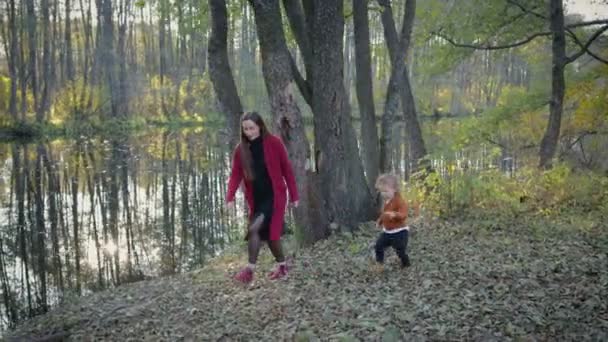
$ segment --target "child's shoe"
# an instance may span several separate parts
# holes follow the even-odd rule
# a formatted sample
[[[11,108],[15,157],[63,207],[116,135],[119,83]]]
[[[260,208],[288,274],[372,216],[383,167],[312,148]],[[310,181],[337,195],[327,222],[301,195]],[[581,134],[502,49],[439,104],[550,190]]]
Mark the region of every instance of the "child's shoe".
[[[372,267],[372,271],[377,274],[383,274],[385,270],[384,265],[385,264],[376,262],[370,267]]]

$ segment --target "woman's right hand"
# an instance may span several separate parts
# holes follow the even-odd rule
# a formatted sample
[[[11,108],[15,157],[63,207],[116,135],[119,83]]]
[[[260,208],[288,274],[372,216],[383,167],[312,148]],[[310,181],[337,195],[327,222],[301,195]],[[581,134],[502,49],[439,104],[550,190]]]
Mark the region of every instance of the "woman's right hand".
[[[236,206],[235,205],[235,201],[230,201],[232,202],[226,202],[225,204],[225,208],[228,210],[234,210]]]

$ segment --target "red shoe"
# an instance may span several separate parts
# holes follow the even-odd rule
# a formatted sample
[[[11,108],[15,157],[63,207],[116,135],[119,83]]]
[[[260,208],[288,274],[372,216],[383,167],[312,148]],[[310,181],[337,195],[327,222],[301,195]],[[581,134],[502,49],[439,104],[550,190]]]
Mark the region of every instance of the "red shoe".
[[[245,267],[239,272],[234,276],[234,279],[239,282],[244,284],[248,284],[253,281],[253,270],[249,267]]]
[[[288,269],[287,265],[283,264],[279,265],[278,265],[276,269],[272,272],[270,273],[269,278],[270,280],[274,280],[281,279],[286,277],[288,273]]]

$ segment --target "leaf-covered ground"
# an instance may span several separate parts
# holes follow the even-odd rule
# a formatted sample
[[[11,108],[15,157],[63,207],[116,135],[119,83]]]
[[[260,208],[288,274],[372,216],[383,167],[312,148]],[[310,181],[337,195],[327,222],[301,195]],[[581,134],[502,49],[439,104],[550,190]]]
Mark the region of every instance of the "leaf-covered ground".
[[[385,273],[376,274],[369,267],[377,231],[366,225],[357,234],[337,234],[309,249],[298,250],[293,262],[293,269],[288,280],[270,282],[265,277],[272,264],[269,253],[264,252],[254,285],[247,287],[237,286],[227,277],[245,261],[244,255],[225,256],[190,274],[141,282],[94,294],[30,321],[13,333],[13,338],[86,341],[105,340],[227,341],[240,340],[265,341],[289,340],[302,341],[366,341],[481,340],[485,341],[532,340],[608,340],[608,258],[604,233],[597,236],[575,231],[544,229],[541,234],[530,229],[523,223],[497,229],[480,228],[470,224],[436,224],[417,229],[410,239],[409,248],[413,266],[405,270],[399,269],[395,253],[389,252]]]

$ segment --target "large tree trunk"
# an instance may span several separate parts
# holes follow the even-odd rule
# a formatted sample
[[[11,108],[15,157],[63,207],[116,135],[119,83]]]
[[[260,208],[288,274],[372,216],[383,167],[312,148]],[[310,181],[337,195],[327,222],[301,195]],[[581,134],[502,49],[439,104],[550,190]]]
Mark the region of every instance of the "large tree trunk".
[[[328,222],[335,222],[350,227],[354,226],[358,220],[370,219],[372,212],[371,195],[367,186],[359,153],[355,134],[350,117],[350,109],[345,97],[343,78],[343,40],[344,28],[343,1],[335,0],[314,0],[314,13],[311,22],[313,61],[312,87],[313,91],[312,108],[314,115],[315,143],[315,153],[320,183],[319,192],[324,201],[323,207],[328,209]]]
[[[208,61],[210,77],[218,100],[220,112],[224,113],[226,117],[229,130],[229,135],[232,146],[235,146],[239,139],[240,135],[240,116],[243,110],[228,59],[227,43],[228,27],[228,15],[225,0],[209,0],[209,5],[211,17],[212,25],[208,49]]]
[[[375,109],[373,99],[373,84],[371,64],[370,39],[367,0],[353,0],[354,20],[355,48],[356,72],[356,90],[359,107],[361,124],[361,141],[362,157],[367,177],[368,183],[371,189],[377,177],[380,164],[377,125],[375,115]]]
[[[541,141],[539,155],[540,158],[539,167],[543,169],[547,169],[552,167],[552,160],[556,151],[560,133],[561,121],[563,110],[563,103],[565,88],[565,80],[564,73],[566,62],[566,48],[564,22],[563,0],[550,0],[550,17],[551,21],[550,25],[552,33],[552,92],[550,104],[550,114],[547,128]]]
[[[313,183],[313,174],[306,169],[306,164],[310,157],[309,141],[306,137],[304,124],[300,109],[295,98],[293,76],[291,72],[290,58],[285,39],[282,24],[279,0],[264,1],[258,0],[250,0],[254,11],[262,58],[262,67],[273,116],[272,128],[274,132],[279,132],[288,150],[294,168],[298,189],[300,189],[300,206],[294,211],[298,227],[303,233],[305,245],[326,237],[327,233],[323,226],[322,211],[319,210],[319,202],[310,197],[315,194]]]

